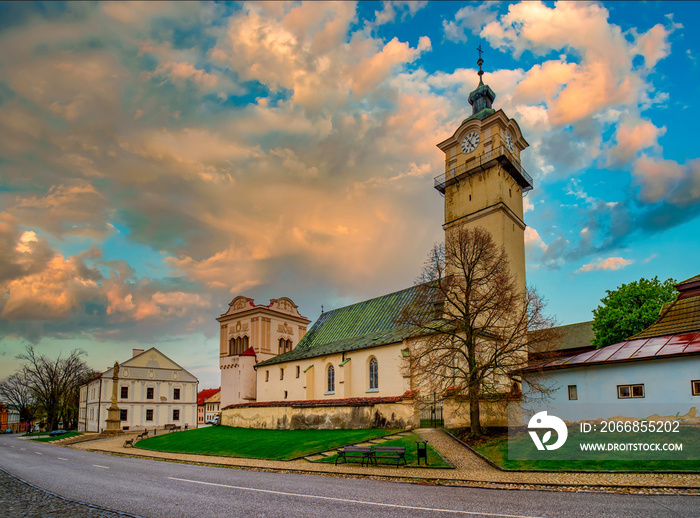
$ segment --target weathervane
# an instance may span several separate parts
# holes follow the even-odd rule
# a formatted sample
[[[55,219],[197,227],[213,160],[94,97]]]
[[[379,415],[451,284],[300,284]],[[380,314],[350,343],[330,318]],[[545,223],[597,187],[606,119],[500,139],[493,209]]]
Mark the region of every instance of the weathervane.
[[[479,85],[483,85],[483,81],[482,77],[484,73],[484,72],[481,67],[483,63],[483,61],[482,57],[483,51],[481,47],[481,45],[480,44],[478,48],[477,46],[477,50],[479,54],[479,58],[477,62],[479,69],[478,74],[480,78]]]

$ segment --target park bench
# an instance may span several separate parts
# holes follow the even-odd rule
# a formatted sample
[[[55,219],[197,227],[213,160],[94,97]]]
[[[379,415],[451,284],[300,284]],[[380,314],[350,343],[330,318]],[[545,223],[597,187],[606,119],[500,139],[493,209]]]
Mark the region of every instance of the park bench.
[[[369,458],[372,452],[371,447],[355,446],[346,446],[339,450],[336,459],[335,464],[337,465],[340,459],[345,463],[352,459],[360,459],[362,466],[367,462],[369,466]]]
[[[171,432],[175,431],[179,431],[181,430],[181,426],[180,425],[172,424],[166,424],[164,427],[165,430],[169,430]]]
[[[148,430],[146,430],[140,434],[137,435],[136,439],[141,439],[148,438],[149,433]]]
[[[124,441],[123,447],[125,448],[129,446],[134,446],[134,438],[130,439],[128,439]]]
[[[377,466],[377,459],[388,459],[396,461],[397,468],[402,460],[405,466],[406,464],[405,453],[406,447],[377,446],[374,446],[368,461],[372,461]]]

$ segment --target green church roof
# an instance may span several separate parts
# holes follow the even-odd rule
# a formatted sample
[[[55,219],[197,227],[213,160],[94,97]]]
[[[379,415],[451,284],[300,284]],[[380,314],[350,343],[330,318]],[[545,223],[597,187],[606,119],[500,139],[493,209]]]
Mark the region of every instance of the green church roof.
[[[260,363],[261,366],[308,358],[323,356],[330,354],[351,351],[400,342],[411,333],[399,323],[401,310],[412,302],[416,294],[417,286],[323,313],[293,350]]]

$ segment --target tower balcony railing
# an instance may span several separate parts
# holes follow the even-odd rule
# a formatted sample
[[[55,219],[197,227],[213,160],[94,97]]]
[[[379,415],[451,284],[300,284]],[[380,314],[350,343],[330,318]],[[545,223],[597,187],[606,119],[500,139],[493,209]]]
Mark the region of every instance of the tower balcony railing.
[[[466,163],[452,169],[441,175],[435,177],[434,182],[434,188],[444,195],[445,190],[448,186],[456,183],[468,177],[483,171],[497,164],[499,164],[509,173],[522,189],[523,193],[533,189],[533,179],[522,166],[519,160],[510,152],[506,146],[500,145],[481,155],[468,159]]]

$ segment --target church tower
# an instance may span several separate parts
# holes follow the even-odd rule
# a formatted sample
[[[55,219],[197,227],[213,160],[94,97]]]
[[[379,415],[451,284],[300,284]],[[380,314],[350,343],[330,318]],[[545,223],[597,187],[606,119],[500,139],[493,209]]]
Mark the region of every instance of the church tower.
[[[524,231],[526,227],[523,221],[523,195],[533,188],[533,180],[521,166],[520,153],[529,145],[523,136],[517,123],[503,112],[492,108],[496,95],[491,88],[483,83],[482,56],[477,61],[479,68],[479,83],[476,89],[470,93],[468,100],[472,107],[472,114],[462,122],[452,136],[437,145],[445,154],[445,173],[435,178],[435,188],[445,197],[445,220],[443,228],[447,234],[454,226],[465,225],[470,228],[482,227],[491,233],[496,244],[504,246],[509,258],[511,270],[517,277],[517,283],[524,292],[526,284],[525,274]]]

